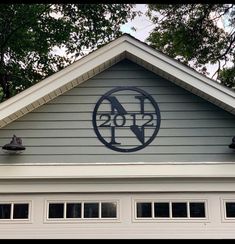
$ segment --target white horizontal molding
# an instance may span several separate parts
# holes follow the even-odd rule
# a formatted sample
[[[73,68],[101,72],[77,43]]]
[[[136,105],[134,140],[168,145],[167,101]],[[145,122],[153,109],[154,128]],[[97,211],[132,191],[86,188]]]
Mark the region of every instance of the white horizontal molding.
[[[84,164],[71,164],[67,165],[65,164],[61,165],[57,164],[43,165],[38,164],[36,165],[0,165],[0,179],[63,179],[89,179],[130,178],[195,178],[199,177],[208,178],[224,178],[222,177],[231,178],[235,177],[235,163],[221,163],[221,164],[210,162],[201,163],[195,162],[196,163],[184,164],[179,163],[169,164],[166,163],[162,164],[157,163],[155,164],[95,164],[90,165]]]
[[[10,179],[0,180],[0,193],[8,193],[6,194],[15,193],[57,193],[61,194],[66,193],[120,193],[131,193],[146,193],[157,193],[187,192],[191,193],[216,192],[235,192],[235,178],[170,178],[146,179],[148,178],[128,179],[108,179],[36,179],[32,180],[26,179]]]

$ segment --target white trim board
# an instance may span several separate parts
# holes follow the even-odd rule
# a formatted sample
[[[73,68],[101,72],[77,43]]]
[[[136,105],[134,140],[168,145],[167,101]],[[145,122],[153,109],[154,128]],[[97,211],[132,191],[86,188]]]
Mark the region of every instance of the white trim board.
[[[102,165],[98,164],[86,165],[64,165],[45,165],[0,165],[0,180],[21,179],[135,179],[147,179],[192,178],[202,178],[207,179],[218,178],[235,179],[235,163],[211,164],[194,164],[170,164],[160,165],[146,164],[134,165],[126,164],[118,165],[110,164]]]
[[[218,178],[206,179],[201,178],[187,179],[183,178],[161,179],[146,179],[142,178],[142,179],[92,179],[38,179],[31,180],[25,179],[9,180],[1,180],[0,189],[0,194],[6,194],[23,193],[59,193],[60,195],[64,193],[68,196],[68,193],[90,193],[94,194],[103,193],[126,193],[130,194],[130,192],[134,193],[163,193],[176,192],[174,193],[186,192],[191,193],[196,192],[203,195],[206,192],[219,192],[223,193],[230,192],[234,194],[235,190],[235,179],[222,179]]]
[[[147,69],[170,80],[180,86],[202,97],[229,112],[235,115],[235,92],[204,76],[177,61],[150,47],[146,44],[126,34],[95,51],[69,66],[47,78],[38,83],[17,95],[0,104],[0,128],[8,124],[29,112],[78,85],[105,70],[121,60],[125,58],[129,59],[134,62],[141,65]]]

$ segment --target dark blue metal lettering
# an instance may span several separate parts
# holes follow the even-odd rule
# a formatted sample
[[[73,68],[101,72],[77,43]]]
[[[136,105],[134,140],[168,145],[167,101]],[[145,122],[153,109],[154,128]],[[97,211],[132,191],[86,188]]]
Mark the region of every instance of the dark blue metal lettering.
[[[92,121],[95,133],[100,141],[107,147],[113,150],[120,152],[134,152],[138,150],[142,149],[151,143],[154,139],[160,129],[161,119],[160,111],[158,106],[154,99],[150,95],[144,91],[136,87],[118,87],[111,90],[102,96],[97,102],[94,109],[93,114]],[[138,93],[132,96],[140,101],[140,112],[129,110],[131,111],[127,111],[115,96],[114,97],[115,93],[125,91],[129,91],[127,90]],[[127,140],[126,145],[122,143],[118,143],[116,140],[116,129],[124,135],[128,130],[132,132],[140,143],[134,147],[128,148],[125,146],[129,145]],[[106,111],[99,116],[97,116],[103,110],[99,111],[100,106],[104,100],[108,100],[112,109],[108,112]],[[102,135],[102,132],[106,132],[108,127],[110,128],[111,140],[104,139],[107,136]],[[147,100],[151,107],[152,105],[152,111],[145,112],[145,100]],[[148,135],[152,131],[151,135],[145,138],[145,134],[146,126],[148,129]],[[101,120],[105,119],[105,121],[101,123],[97,124],[97,119]],[[127,123],[129,125],[126,125],[127,120],[133,123]],[[137,117],[138,114],[141,114],[142,116]],[[128,114],[132,119],[128,119]],[[140,125],[138,126],[139,121],[140,121]]]
[[[140,128],[136,125],[131,125],[130,127],[131,131],[135,134],[138,140],[143,144],[145,143],[145,139],[144,126],[140,126],[142,127]]]
[[[115,126],[118,127],[122,127],[126,124],[126,120],[125,116],[120,114],[116,114],[114,117],[113,121]],[[121,123],[119,123],[121,124],[117,123],[118,119],[117,121],[118,117],[121,117]]]
[[[134,97],[140,100],[140,110],[142,114],[145,112],[144,107],[144,100],[147,98],[144,96],[136,96]]]
[[[109,96],[105,98],[110,102],[111,106],[111,113],[112,115],[115,114],[115,108],[117,112],[117,113],[121,115],[127,114],[126,110],[124,108],[120,103],[116,97],[112,96]]]
[[[115,127],[113,126],[110,127],[111,131],[111,139],[110,144],[113,145],[120,145],[120,143],[117,143],[115,140]]]
[[[101,126],[98,127],[110,127],[110,123],[109,123],[111,119],[111,115],[109,114],[101,114],[99,117],[99,118],[101,121],[104,116],[106,119],[106,121],[99,125]]]

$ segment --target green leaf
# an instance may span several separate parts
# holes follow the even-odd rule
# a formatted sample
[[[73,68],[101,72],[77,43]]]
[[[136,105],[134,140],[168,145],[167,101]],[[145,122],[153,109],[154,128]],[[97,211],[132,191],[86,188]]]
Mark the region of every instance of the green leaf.
[[[27,88],[44,78],[65,67],[80,57],[88,48],[91,51],[103,45],[121,34],[120,29],[121,24],[125,23],[130,19],[134,18],[138,13],[132,10],[134,5],[130,4],[1,4],[0,9],[0,95],[1,101],[5,100]],[[65,55],[60,55],[52,52],[54,47],[65,48]]]
[[[184,63],[196,69],[204,74],[206,70],[205,65],[209,63],[214,64],[225,64],[229,61],[234,65],[235,47],[235,34],[234,30],[235,26],[235,4],[176,4],[172,5],[166,4],[148,4],[148,9],[147,14],[155,25],[155,27],[147,39],[151,46]],[[219,70],[222,81],[222,84],[234,88],[234,73],[230,69],[222,71],[222,65]],[[228,23],[230,29],[222,28],[221,26],[221,22]]]

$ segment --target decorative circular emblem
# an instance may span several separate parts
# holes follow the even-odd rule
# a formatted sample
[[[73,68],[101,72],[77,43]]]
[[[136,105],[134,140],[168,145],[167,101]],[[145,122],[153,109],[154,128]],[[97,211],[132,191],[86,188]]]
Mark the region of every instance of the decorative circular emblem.
[[[93,112],[93,127],[98,138],[106,147],[119,152],[133,152],[142,149],[152,142],[159,131],[161,119],[159,107],[151,95],[141,89],[134,87],[117,87],[104,94],[97,102]]]

